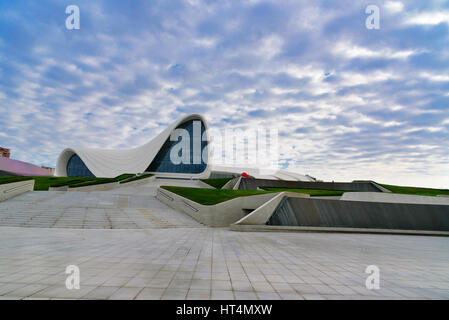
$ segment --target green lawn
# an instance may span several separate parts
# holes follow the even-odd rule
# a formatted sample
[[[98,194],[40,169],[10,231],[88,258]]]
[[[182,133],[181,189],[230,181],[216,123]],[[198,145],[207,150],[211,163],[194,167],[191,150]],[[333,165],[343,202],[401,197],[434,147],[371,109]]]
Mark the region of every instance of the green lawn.
[[[311,196],[339,196],[348,191],[335,190],[315,189],[304,189],[284,188],[280,188],[262,187],[262,189],[269,191],[280,192],[284,192],[282,191],[289,192],[294,192],[308,194]]]
[[[221,189],[227,182],[233,179],[234,178],[217,178],[213,179],[201,179],[201,181],[217,189]]]
[[[212,205],[236,198],[240,197],[247,196],[262,194],[266,194],[276,192],[274,191],[252,190],[227,190],[217,189],[195,188],[184,187],[168,186],[160,186],[162,188],[203,205]]]
[[[2,184],[6,184],[11,183],[25,181],[34,179],[31,177],[13,176],[0,176],[0,185]]]
[[[47,177],[37,176],[33,177],[11,176],[0,176],[0,184],[7,183],[16,182],[34,179],[35,183],[34,191],[48,191],[49,187],[54,184],[60,184],[65,185],[75,180],[80,182],[81,181],[87,181],[92,178],[67,177]]]
[[[127,178],[134,176],[133,174],[127,174],[114,178],[103,178],[81,177],[46,177],[36,176],[32,177],[12,176],[0,176],[0,184],[16,182],[34,179],[35,181],[34,191],[48,191],[49,187],[74,186],[82,186],[101,183],[120,181]]]
[[[394,193],[403,194],[415,195],[430,196],[445,195],[449,195],[449,190],[447,189],[440,189],[424,188],[414,187],[402,186],[398,186],[383,184],[379,184],[384,187],[388,189]]]

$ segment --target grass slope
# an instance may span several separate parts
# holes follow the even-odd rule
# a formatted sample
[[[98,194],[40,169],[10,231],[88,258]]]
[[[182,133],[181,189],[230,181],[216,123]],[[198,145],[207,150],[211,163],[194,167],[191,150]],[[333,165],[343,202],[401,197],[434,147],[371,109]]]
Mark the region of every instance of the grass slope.
[[[271,193],[276,191],[250,190],[227,190],[217,189],[195,188],[184,187],[168,186],[160,186],[164,189],[196,202],[200,204],[207,205],[212,205],[236,198],[246,196]]]
[[[33,176],[29,177],[17,176],[2,176],[0,179],[0,184],[16,182],[30,180],[35,179],[35,184],[34,191],[48,191],[49,187],[54,184],[60,184],[65,185],[75,180],[80,182],[80,179],[89,179],[85,178],[61,177],[51,177]]]
[[[95,178],[75,177],[71,177],[67,179],[64,177],[57,177],[55,181],[58,181],[53,183],[52,184],[51,182],[50,187],[58,187],[69,186],[94,180]],[[55,177],[51,178],[54,179]]]
[[[430,196],[445,195],[449,195],[449,190],[447,189],[440,189],[424,188],[416,187],[398,186],[383,184],[379,184],[384,187],[388,189],[394,193],[403,194],[415,195]]]
[[[34,179],[31,177],[13,176],[0,176],[0,185],[3,184],[13,183],[18,182],[30,180]]]
[[[37,176],[26,177],[20,176],[0,176],[0,184],[4,184],[29,180],[35,179],[35,184],[34,191],[48,191],[49,187],[74,186],[82,186],[109,182],[120,181],[135,176],[132,174],[126,174],[113,178],[103,178],[81,177],[55,177],[45,176],[47,177]]]

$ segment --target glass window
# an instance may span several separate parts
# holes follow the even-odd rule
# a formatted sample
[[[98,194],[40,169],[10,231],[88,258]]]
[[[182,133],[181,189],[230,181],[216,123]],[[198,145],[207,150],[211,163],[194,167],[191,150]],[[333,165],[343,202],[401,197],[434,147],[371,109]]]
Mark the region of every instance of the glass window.
[[[177,141],[170,141],[170,136],[166,141],[161,149],[146,171],[150,172],[184,173],[197,174],[201,173],[206,170],[207,164],[203,160],[202,156],[201,159],[201,163],[195,164],[193,162],[194,153],[193,150],[193,133],[194,121],[200,122],[201,126],[201,133],[200,140],[205,130],[205,126],[201,121],[197,120],[190,120],[178,126],[177,129],[180,128],[185,129],[188,131],[190,138],[190,159],[189,163],[185,164],[186,163],[174,164],[170,159],[170,154],[172,147],[182,140],[180,136]],[[204,150],[208,143],[207,141],[201,141],[201,156]]]
[[[95,177],[77,154],[74,154],[69,160],[67,166],[67,176],[70,177]]]

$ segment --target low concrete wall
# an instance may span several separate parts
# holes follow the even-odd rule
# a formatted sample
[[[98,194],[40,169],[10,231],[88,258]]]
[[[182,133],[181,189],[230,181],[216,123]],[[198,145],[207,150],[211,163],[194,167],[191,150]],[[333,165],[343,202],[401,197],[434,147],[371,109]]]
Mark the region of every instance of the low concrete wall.
[[[248,214],[248,212],[257,208],[277,195],[277,193],[257,195],[237,198],[214,205],[207,206],[199,204],[162,188],[158,188],[157,193],[157,198],[162,202],[174,209],[186,213],[204,225],[215,227],[225,227],[239,220]]]
[[[33,180],[29,180],[25,181],[17,182],[6,184],[4,184],[0,185],[0,201],[3,201],[11,198],[18,195],[34,190],[35,181]]]
[[[368,180],[355,180],[351,182],[354,183],[371,183],[373,185],[382,192],[391,193],[392,191],[380,185],[374,181]]]
[[[66,191],[68,190],[68,186],[63,186],[59,187],[49,187],[49,191]]]
[[[109,183],[94,185],[81,187],[75,188],[68,188],[68,191],[72,192],[76,191],[77,192],[83,192],[100,191],[111,190],[116,188],[119,186],[119,182],[112,182],[114,183]]]
[[[449,198],[429,196],[422,196],[402,194],[387,193],[369,192],[347,192],[349,193],[344,193],[340,199],[342,200],[349,201],[377,202],[392,203],[398,203],[421,204],[434,204],[449,205]]]
[[[443,205],[413,204],[403,203],[368,202],[354,201],[292,198],[288,197],[285,201],[281,202],[267,223],[270,225],[293,226],[324,227],[360,228],[381,229],[416,230],[441,231],[449,231],[449,205]]]
[[[156,176],[153,176],[146,178],[134,181],[133,181],[126,183],[122,183],[121,182],[120,187],[125,187],[138,186],[146,184],[152,181],[156,180]]]
[[[383,192],[383,190],[379,189],[378,185],[370,181],[341,182],[318,182],[296,181],[275,180],[247,178],[248,179],[241,179],[240,183],[238,184],[238,188],[242,190],[256,190],[260,187],[285,188],[312,189],[340,190],[347,191],[376,192]]]

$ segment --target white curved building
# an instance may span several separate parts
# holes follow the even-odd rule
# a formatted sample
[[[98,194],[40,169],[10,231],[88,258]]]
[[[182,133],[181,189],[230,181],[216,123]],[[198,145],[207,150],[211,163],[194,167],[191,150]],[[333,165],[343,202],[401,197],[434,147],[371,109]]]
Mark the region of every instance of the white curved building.
[[[152,140],[144,145],[135,149],[117,150],[86,149],[78,148],[68,148],[62,151],[57,161],[56,175],[61,176],[114,177],[127,173],[152,173],[159,177],[164,177],[193,179],[236,176],[244,172],[256,178],[275,179],[303,181],[313,181],[310,177],[287,171],[278,171],[270,175],[264,175],[256,168],[243,168],[216,166],[209,163],[210,153],[207,121],[200,114],[190,114],[177,120]],[[173,162],[173,153],[176,157]]]

